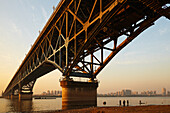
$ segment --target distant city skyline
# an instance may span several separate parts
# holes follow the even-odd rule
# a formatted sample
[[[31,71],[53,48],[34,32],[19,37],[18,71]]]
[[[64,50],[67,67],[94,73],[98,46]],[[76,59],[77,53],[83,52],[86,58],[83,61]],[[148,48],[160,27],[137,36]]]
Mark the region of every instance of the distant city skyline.
[[[62,91],[60,90],[46,90],[48,91],[44,91],[38,95],[42,95],[53,96],[61,96],[62,95]]]
[[[134,40],[127,46],[117,54],[107,66],[98,74],[97,79],[100,81],[98,89],[98,93],[102,93],[114,91],[115,92],[121,89],[131,89],[140,91],[155,90],[159,93],[161,93],[163,87],[170,90],[170,28],[170,24],[169,20],[164,17],[158,19],[153,26],[142,33]],[[0,91],[4,91],[17,70],[25,56],[26,55],[37,38],[40,32],[43,28],[53,11],[53,6],[56,7],[60,0],[41,1],[43,0],[31,0],[27,1],[17,0],[5,0],[0,2],[0,12],[1,16],[0,25],[0,80],[1,78],[0,87]],[[61,90],[59,79],[63,76],[57,69],[40,78],[38,78],[33,89],[34,94],[38,94],[44,91],[54,89]],[[120,39],[119,43],[122,41]],[[124,38],[122,35],[122,39]]]
[[[166,95],[170,95],[170,90],[166,89],[167,88],[162,88],[162,92],[161,93],[157,93],[157,91],[155,90],[150,90],[142,91],[140,92],[136,90],[136,91],[131,90],[133,89],[123,89],[119,91],[115,92],[112,92],[102,93],[102,95],[112,95],[123,96],[138,95],[161,95],[165,96]],[[57,90],[53,89],[54,90],[48,90],[44,91],[37,95],[49,95],[53,96],[54,95],[59,96],[60,95],[61,97],[62,91],[61,90]]]
[[[113,92],[106,93],[100,94],[98,92],[98,95],[107,95],[110,96],[108,95],[113,96],[129,96],[134,95],[132,96],[139,95],[155,96],[154,95],[156,96],[157,95],[166,96],[170,96],[170,90],[166,90],[166,88],[162,88],[162,92],[161,93],[157,93],[157,91],[155,90],[150,90],[138,92],[139,91],[134,91],[130,89],[122,89],[121,91]]]

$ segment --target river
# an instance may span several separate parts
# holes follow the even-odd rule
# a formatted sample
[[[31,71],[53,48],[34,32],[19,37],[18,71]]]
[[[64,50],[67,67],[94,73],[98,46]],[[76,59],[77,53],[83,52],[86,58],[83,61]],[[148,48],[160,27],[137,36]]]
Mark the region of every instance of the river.
[[[8,99],[0,98],[0,113],[5,112],[23,112],[28,111],[26,112],[33,111],[41,111],[58,110],[62,109],[62,98],[60,97],[61,98],[51,99],[34,99],[31,101],[22,101],[20,102]],[[119,100],[129,100],[130,107],[131,106],[138,106],[139,104],[140,99],[142,103],[146,103],[142,105],[170,105],[170,97],[98,97],[97,100],[97,106],[119,106]],[[106,105],[103,105],[104,100],[106,103]]]

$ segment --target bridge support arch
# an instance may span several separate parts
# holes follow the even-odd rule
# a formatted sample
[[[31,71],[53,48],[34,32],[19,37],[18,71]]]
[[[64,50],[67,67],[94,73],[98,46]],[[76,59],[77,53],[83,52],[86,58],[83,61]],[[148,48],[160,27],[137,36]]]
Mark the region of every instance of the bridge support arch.
[[[97,93],[98,81],[81,82],[71,80],[65,79],[67,80],[62,80],[61,79],[60,84],[62,88],[62,109],[84,108],[87,107],[97,106]]]

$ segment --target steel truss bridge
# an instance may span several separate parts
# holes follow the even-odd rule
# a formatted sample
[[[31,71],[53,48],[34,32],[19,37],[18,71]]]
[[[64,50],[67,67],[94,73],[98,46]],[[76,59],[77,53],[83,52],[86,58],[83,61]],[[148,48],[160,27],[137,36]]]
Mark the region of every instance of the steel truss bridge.
[[[22,63],[16,72],[6,89],[3,95],[6,96],[6,95],[22,93],[27,92],[32,92],[33,87],[36,79],[44,75],[53,70],[58,69],[67,79],[71,76],[78,77],[85,77],[94,80],[99,73],[109,62],[116,54],[134,39],[141,33],[148,28],[154,24],[154,22],[162,16],[164,16],[168,19],[170,19],[170,8],[169,6],[170,0],[61,0],[57,7],[44,27],[40,34]],[[122,43],[118,44],[118,39],[122,36],[127,37]]]

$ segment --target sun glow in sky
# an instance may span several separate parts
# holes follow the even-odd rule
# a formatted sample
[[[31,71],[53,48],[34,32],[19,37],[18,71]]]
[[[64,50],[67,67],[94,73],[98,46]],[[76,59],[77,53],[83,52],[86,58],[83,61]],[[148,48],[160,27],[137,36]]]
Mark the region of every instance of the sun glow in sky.
[[[118,91],[124,89],[131,89],[134,91],[138,91],[157,90],[159,94],[164,86],[170,92],[170,21],[163,17],[155,22],[155,25],[145,31],[141,34],[113,58],[111,62],[101,71],[97,77],[100,82],[98,90],[99,93],[106,93]],[[5,89],[7,86],[23,60],[38,36],[39,34],[39,30],[41,31],[49,18],[53,11],[53,6],[57,6],[59,0],[1,0],[0,3],[0,81],[0,91]],[[44,91],[51,90],[61,90],[59,83],[59,79],[62,74],[57,70],[56,70],[38,79],[33,90],[34,94],[41,93]]]

